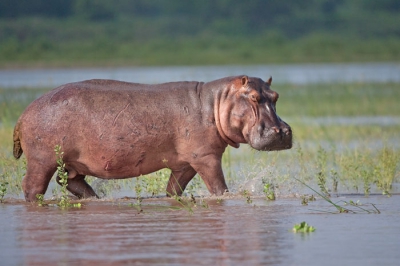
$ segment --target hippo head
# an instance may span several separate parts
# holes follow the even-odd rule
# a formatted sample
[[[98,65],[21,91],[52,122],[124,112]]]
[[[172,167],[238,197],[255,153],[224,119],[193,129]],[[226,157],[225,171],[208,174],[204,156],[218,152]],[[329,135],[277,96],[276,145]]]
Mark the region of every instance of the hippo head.
[[[279,118],[276,112],[276,105],[279,95],[274,91],[270,89],[272,78],[265,82],[258,78],[250,78],[246,76],[234,77],[229,84],[221,93],[218,103],[216,107],[218,109],[216,121],[217,126],[222,138],[230,145],[234,147],[239,147],[239,143],[247,143],[253,148],[257,150],[266,151],[289,149],[292,147],[292,131],[289,125]]]

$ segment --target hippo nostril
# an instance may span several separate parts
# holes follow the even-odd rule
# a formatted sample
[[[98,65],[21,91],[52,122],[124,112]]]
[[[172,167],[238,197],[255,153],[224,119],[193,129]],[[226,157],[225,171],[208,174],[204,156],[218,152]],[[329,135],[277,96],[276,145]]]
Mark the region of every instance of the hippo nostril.
[[[291,128],[289,127],[284,127],[283,130],[282,129],[284,135],[290,135],[291,133]]]
[[[277,127],[273,126],[275,127],[272,127],[272,128],[275,132],[279,134],[281,131],[281,129]]]

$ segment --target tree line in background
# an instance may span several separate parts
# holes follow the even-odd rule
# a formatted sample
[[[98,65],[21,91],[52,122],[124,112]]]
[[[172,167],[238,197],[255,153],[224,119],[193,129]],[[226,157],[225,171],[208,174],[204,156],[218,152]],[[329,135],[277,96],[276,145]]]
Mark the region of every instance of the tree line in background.
[[[306,1],[292,0],[224,0],[202,1],[174,0],[113,0],[1,0],[0,5],[0,67],[6,67],[10,64],[39,64],[71,65],[116,64],[142,65],[199,64],[251,64],[307,62],[380,61],[400,60],[400,0],[310,0]]]
[[[310,0],[306,1],[292,0],[251,0],[247,1],[235,0],[194,1],[180,0],[171,0],[167,1],[153,0],[116,0],[112,1],[106,0],[17,0],[1,0],[0,5],[0,18],[5,19],[38,16],[61,19],[74,18],[89,21],[123,21],[127,19],[148,18],[158,23],[162,22],[173,27],[169,29],[168,33],[173,32],[177,34],[197,34],[204,31],[209,31],[224,34],[235,34],[246,35],[273,30],[287,36],[296,37],[316,31],[327,31],[337,34],[355,34],[360,37],[384,37],[400,35],[400,1],[396,0]]]

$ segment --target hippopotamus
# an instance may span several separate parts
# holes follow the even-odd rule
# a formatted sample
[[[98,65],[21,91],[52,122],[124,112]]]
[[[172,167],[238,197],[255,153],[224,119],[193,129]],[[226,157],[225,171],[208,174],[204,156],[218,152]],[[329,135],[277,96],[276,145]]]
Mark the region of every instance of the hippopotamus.
[[[97,197],[96,193],[84,179],[88,175],[104,179],[120,179],[145,175],[164,168],[169,168],[171,173],[166,189],[167,195],[181,195],[189,182],[197,173],[201,177],[210,193],[214,195],[221,195],[228,191],[221,164],[222,156],[228,145],[238,148],[241,143],[246,143],[258,151],[268,151],[288,149],[292,148],[292,129],[276,114],[277,92],[271,90],[272,76],[266,82],[261,79],[244,75],[228,77],[208,82],[174,82],[150,85],[112,80],[96,79],[62,85],[50,91],[31,103],[22,114],[15,125],[13,137],[14,145],[13,156],[18,159],[24,151],[27,162],[26,174],[21,182],[26,201],[36,201],[36,195],[45,193],[49,183],[57,169],[57,157],[54,150],[56,145],[61,146],[65,170],[68,174],[68,190],[78,198]]]

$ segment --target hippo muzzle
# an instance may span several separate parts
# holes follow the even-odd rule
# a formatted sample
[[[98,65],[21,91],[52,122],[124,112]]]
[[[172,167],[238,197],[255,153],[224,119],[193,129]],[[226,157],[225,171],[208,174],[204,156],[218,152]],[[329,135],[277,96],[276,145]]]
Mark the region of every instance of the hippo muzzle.
[[[280,150],[289,149],[292,147],[292,132],[291,128],[288,124],[281,120],[279,124],[266,128],[264,124],[260,124],[252,131],[254,131],[250,138],[249,143],[251,147],[257,150],[262,151],[276,151]]]

